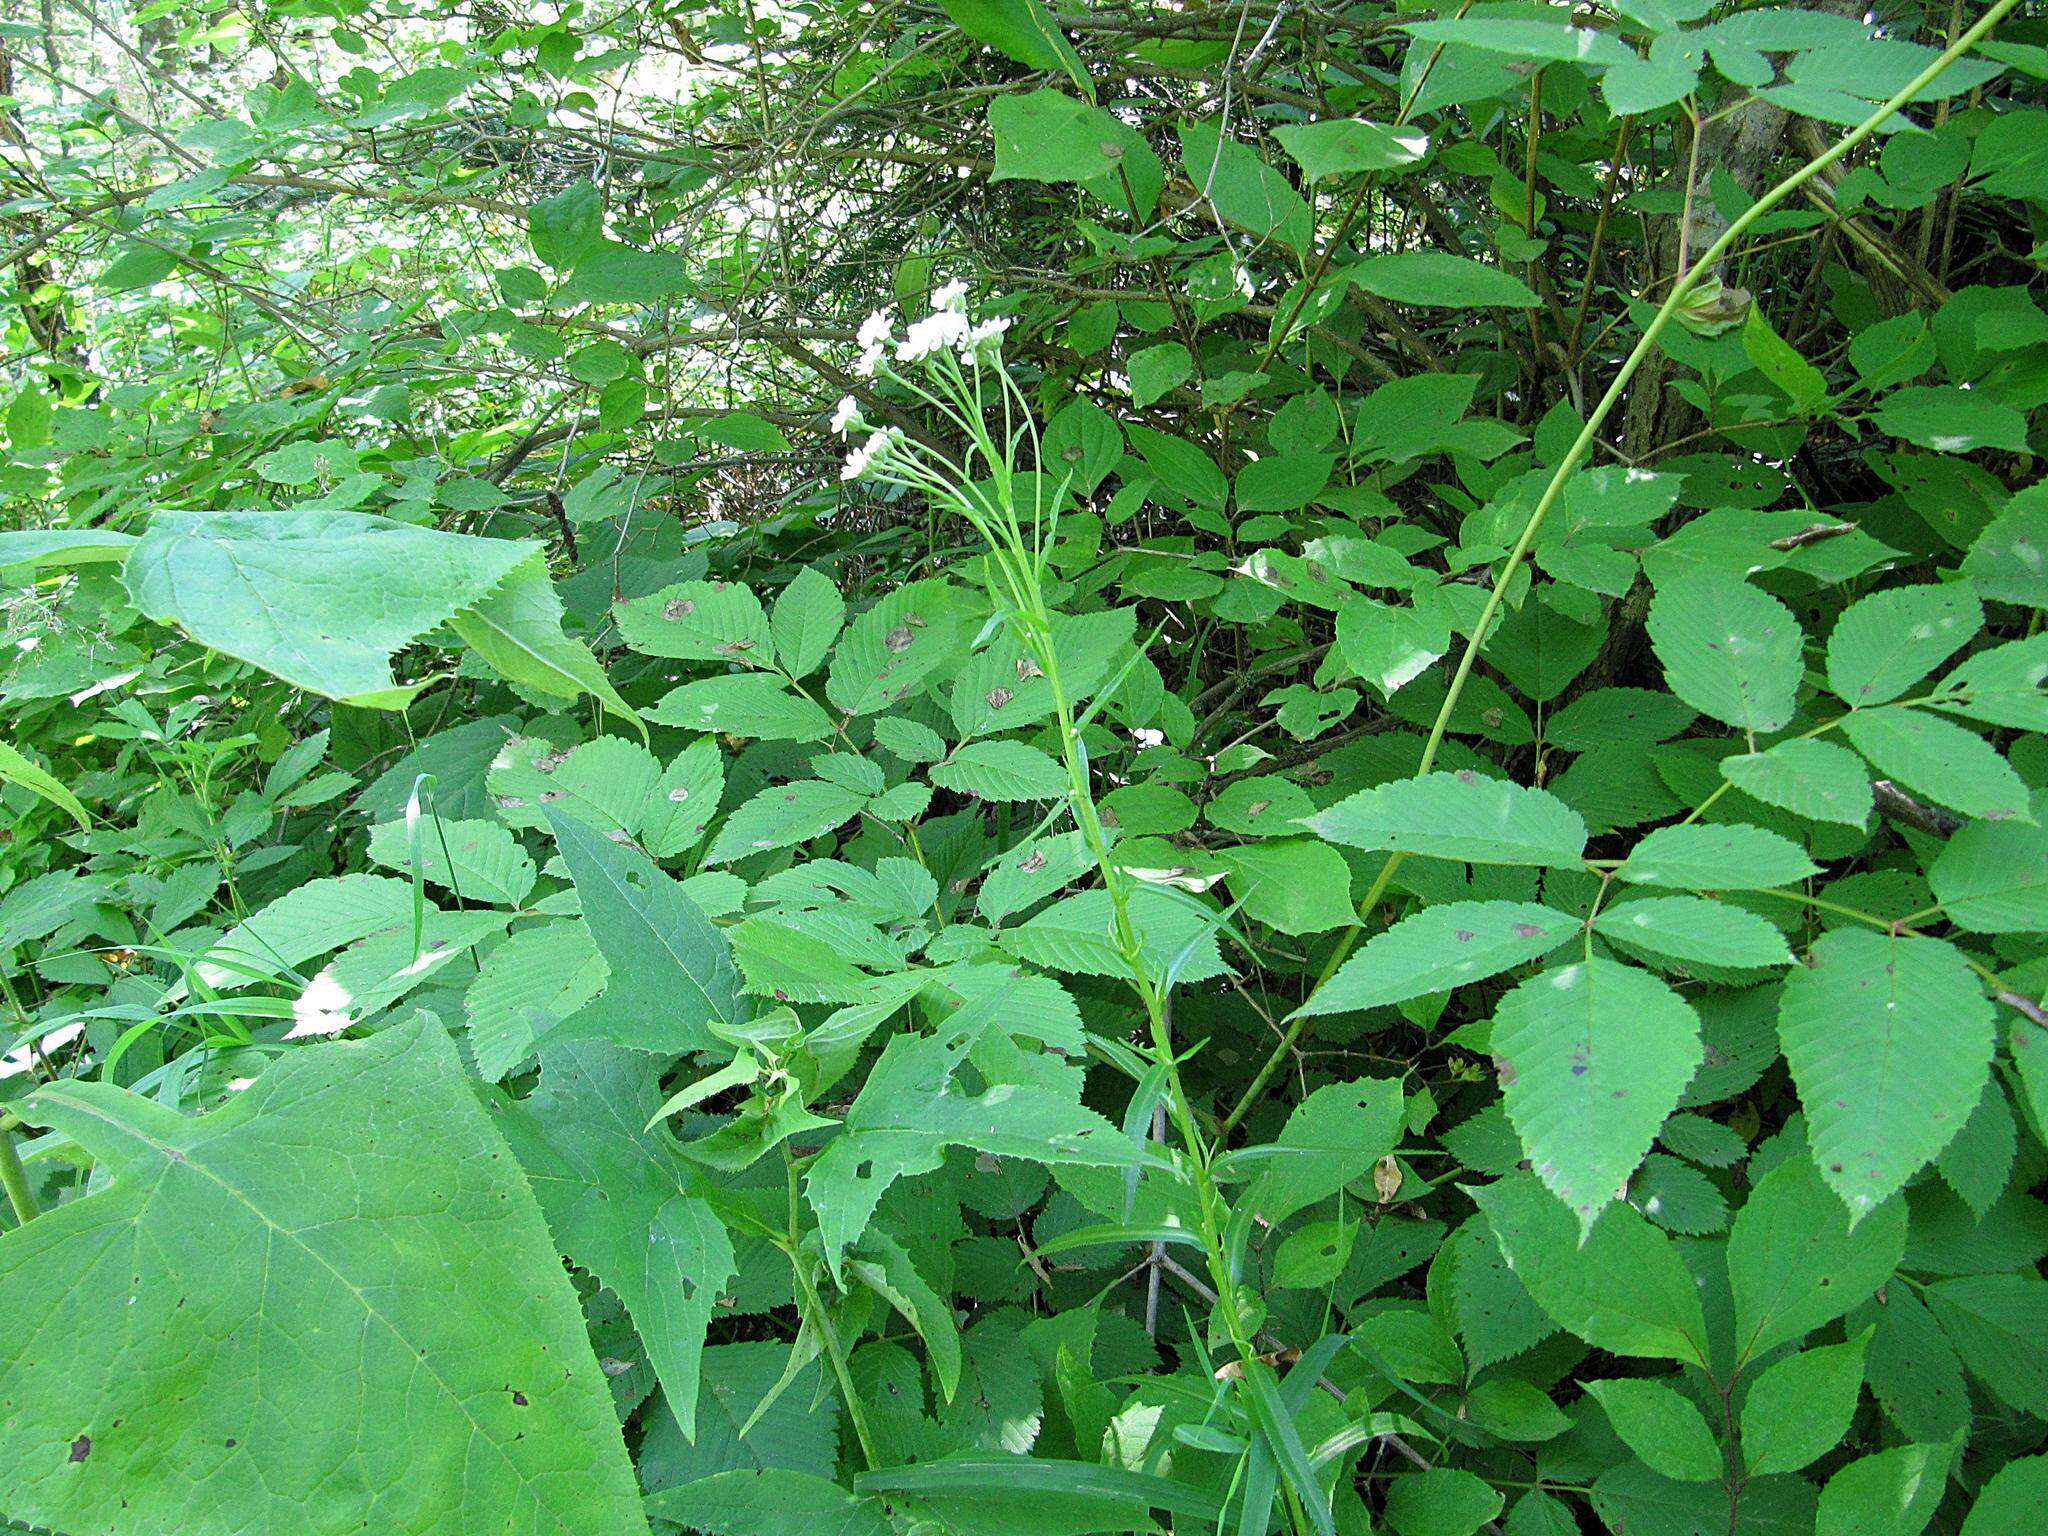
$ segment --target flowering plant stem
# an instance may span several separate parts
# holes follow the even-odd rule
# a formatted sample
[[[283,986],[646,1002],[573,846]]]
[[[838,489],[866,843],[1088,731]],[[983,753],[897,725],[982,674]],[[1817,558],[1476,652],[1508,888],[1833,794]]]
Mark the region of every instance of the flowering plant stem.
[[[1165,1108],[1181,1143],[1179,1170],[1192,1191],[1192,1215],[1213,1290],[1212,1337],[1220,1330],[1234,1352],[1247,1415],[1271,1439],[1277,1437],[1277,1397],[1271,1371],[1254,1346],[1258,1320],[1246,1316],[1231,1213],[1213,1170],[1219,1146],[1202,1131],[1180,1073],[1168,1002],[1173,977],[1156,973],[1132,913],[1133,878],[1114,858],[1094,795],[1085,741],[1062,670],[1045,576],[1064,483],[1048,506],[1043,475],[1030,476],[1029,532],[1020,499],[1019,453],[1027,444],[1032,465],[1043,463],[1034,412],[998,356],[989,348],[964,344],[925,355],[906,343],[898,358],[925,362],[926,383],[878,363],[877,369],[954,424],[968,443],[963,464],[890,431],[873,434],[848,462],[850,476],[868,476],[924,494],[936,510],[961,516],[981,537],[989,594],[1048,685],[1066,779],[1066,804],[1102,879],[1111,908],[1110,939],[1146,1019],[1151,1061],[1161,1075]],[[1290,1515],[1298,1530],[1333,1531],[1327,1500],[1315,1485],[1301,1486],[1276,1443]],[[989,416],[1000,413],[1001,440],[989,430]],[[971,476],[976,466],[987,469],[985,487]]]

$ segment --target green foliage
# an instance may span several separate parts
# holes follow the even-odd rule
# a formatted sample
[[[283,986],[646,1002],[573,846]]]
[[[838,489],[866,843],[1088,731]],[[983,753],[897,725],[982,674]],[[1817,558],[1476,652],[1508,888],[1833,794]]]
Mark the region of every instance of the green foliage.
[[[754,7],[150,6],[128,17],[69,3],[0,29],[5,316],[0,787],[0,1526],[125,1536],[374,1531],[1394,1536],[2018,1536],[2048,1494],[2048,634],[2045,27],[2019,5],[1789,5],[1079,7],[1032,0]]]

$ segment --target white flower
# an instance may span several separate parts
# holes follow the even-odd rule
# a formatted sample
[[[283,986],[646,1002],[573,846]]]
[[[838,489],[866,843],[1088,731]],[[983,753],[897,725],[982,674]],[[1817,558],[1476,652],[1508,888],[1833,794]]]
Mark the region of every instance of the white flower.
[[[934,310],[951,310],[964,313],[968,284],[962,280],[954,280],[940,287],[932,296],[931,303]]]
[[[892,316],[886,307],[870,314],[857,331],[857,341],[865,349],[873,349],[882,345],[889,337],[892,327]]]
[[[910,325],[904,339],[896,348],[895,355],[898,361],[913,362],[935,355],[956,344],[969,333],[969,325],[964,315],[952,310],[939,310]]]
[[[860,422],[860,412],[858,403],[852,395],[841,397],[831,419],[830,428],[835,435],[845,436],[853,426]]]
[[[1000,351],[1001,339],[1010,326],[1011,320],[1005,316],[983,321],[974,325],[968,333],[959,340],[957,347],[962,361],[995,362]]]
[[[861,478],[879,460],[885,457],[895,444],[892,432],[886,429],[878,429],[849,455],[841,471],[841,480],[850,482]]]
[[[884,348],[879,342],[866,347],[854,365],[854,372],[858,377],[869,378],[874,376],[884,360]]]

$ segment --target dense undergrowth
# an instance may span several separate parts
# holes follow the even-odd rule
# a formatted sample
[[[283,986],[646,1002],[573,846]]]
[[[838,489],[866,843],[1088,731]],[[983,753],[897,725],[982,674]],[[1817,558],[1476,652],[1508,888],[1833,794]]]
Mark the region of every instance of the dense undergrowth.
[[[2046,27],[2023,6],[1297,5],[1046,7],[1038,0],[759,6],[198,5],[58,3],[0,25],[0,258],[7,266],[0,1022],[0,1524],[68,1533],[646,1533],[1039,1536],[1127,1531],[1672,1536],[2022,1536],[2048,1499],[2048,644]]]

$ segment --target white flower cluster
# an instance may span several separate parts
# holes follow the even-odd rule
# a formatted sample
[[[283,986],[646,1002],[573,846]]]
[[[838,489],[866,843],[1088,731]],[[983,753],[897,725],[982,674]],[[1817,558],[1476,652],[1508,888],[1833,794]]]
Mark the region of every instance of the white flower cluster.
[[[884,461],[895,448],[901,436],[899,429],[883,428],[874,431],[849,454],[841,470],[841,480],[850,482],[862,478],[877,462]]]
[[[892,349],[896,362],[917,363],[952,350],[965,364],[992,363],[999,357],[1001,339],[1011,325],[1008,318],[992,318],[975,323],[966,312],[968,285],[956,279],[941,286],[932,296],[930,314],[911,323]],[[893,317],[887,308],[871,313],[856,333],[862,350],[853,370],[862,377],[873,377],[889,354],[893,332]]]

